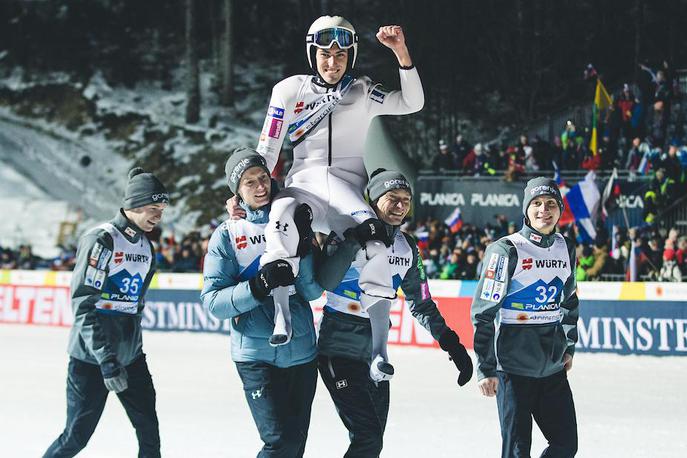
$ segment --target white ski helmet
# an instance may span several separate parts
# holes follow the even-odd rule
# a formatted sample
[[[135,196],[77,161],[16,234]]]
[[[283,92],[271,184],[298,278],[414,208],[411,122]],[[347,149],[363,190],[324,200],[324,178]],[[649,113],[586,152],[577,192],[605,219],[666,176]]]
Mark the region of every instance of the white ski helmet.
[[[357,54],[358,36],[351,23],[341,16],[321,16],[313,22],[308,31],[306,37],[306,52],[310,66],[317,73],[315,57],[316,48],[321,48],[328,49],[336,42],[339,48],[348,50],[348,56],[347,71],[354,67]]]

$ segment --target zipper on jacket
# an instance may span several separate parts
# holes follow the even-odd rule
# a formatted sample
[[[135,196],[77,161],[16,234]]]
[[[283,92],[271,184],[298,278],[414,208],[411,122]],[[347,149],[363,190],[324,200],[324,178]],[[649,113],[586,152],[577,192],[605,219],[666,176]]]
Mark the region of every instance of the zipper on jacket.
[[[328,139],[328,165],[331,166],[332,164],[332,113],[330,113],[328,117],[329,118]]]
[[[332,117],[333,113],[328,114],[328,124],[329,122],[328,131],[328,166],[332,166]],[[330,92],[330,89],[327,89],[327,92]]]

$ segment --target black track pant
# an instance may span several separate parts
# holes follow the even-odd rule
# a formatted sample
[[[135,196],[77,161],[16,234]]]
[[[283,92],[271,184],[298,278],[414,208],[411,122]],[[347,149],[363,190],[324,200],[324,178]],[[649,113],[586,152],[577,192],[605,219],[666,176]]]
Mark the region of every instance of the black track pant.
[[[549,444],[540,457],[572,457],[576,454],[578,445],[576,417],[572,394],[565,370],[547,377],[537,378],[521,376],[497,371],[499,384],[497,390],[497,401],[502,438],[502,458],[521,457],[530,457],[532,426],[532,418],[536,422]]]
[[[99,366],[71,358],[68,366],[67,389],[67,417],[65,429],[47,450],[44,457],[73,457],[85,447],[94,432],[103,411],[108,395]],[[146,361],[145,355],[142,355],[131,364],[125,367],[128,375],[128,388],[117,395],[135,429],[139,445],[139,457],[160,457],[160,444],[158,420],[155,408],[156,396],[151,376]]]
[[[389,409],[389,381],[376,384],[369,378],[369,365],[363,361],[339,357],[330,357],[322,355],[318,357],[318,367],[323,381],[333,400],[340,418],[349,432],[350,444],[344,458],[371,458],[380,456],[383,445],[383,437]]]
[[[262,362],[236,362],[236,366],[243,384],[245,396],[264,445],[258,454],[259,458],[270,457],[292,458],[303,457],[310,423],[311,407],[317,384],[317,364],[314,359],[311,362],[286,368],[281,368]]]

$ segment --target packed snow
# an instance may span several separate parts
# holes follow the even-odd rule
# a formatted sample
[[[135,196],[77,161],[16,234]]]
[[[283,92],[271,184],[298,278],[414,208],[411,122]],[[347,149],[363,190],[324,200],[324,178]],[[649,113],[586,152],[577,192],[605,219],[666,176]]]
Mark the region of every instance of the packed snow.
[[[622,356],[607,354],[578,354],[569,376],[576,404],[580,443],[578,457],[685,457],[687,438],[684,434],[687,405],[684,383],[687,378],[687,357]],[[163,457],[247,457],[256,455],[261,445],[246,403],[237,373],[229,358],[229,336],[215,334],[144,332],[144,346],[156,388]],[[397,372],[391,384],[391,406],[382,457],[494,457],[500,455],[500,439],[495,399],[480,396],[474,379],[464,388],[457,387],[455,367],[441,350],[393,347],[389,350]],[[0,455],[10,457],[39,457],[63,429],[66,414],[65,387],[68,328],[0,324],[0,359],[3,363],[2,388],[0,395]],[[79,456],[105,458],[137,455],[135,433],[115,396],[110,396],[104,414],[89,444]],[[320,382],[314,402],[306,457],[341,457],[348,444],[347,433],[337,415],[328,393]],[[538,456],[545,446],[545,441],[535,426],[532,456]]]

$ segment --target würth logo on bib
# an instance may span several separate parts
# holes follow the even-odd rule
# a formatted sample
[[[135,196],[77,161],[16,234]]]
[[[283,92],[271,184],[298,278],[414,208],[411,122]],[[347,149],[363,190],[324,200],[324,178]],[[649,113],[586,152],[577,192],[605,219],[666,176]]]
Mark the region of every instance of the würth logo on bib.
[[[243,249],[247,248],[248,244],[247,243],[247,238],[244,234],[243,236],[239,236],[235,237],[235,240],[237,249]]]
[[[567,268],[567,261],[556,259],[550,260],[552,259],[546,259],[542,260],[536,260],[535,264],[537,268],[544,268],[548,269],[553,268],[560,268],[564,269]]]
[[[122,263],[123,261],[137,263],[145,263],[149,261],[149,256],[141,254],[130,253],[126,253],[119,251],[115,252],[114,259],[115,264],[118,265]]]
[[[522,270],[531,270],[533,266],[533,259],[531,258],[526,258],[522,260]]]

